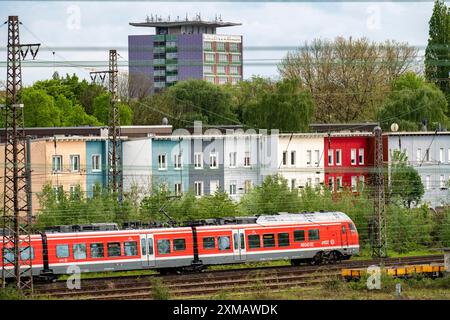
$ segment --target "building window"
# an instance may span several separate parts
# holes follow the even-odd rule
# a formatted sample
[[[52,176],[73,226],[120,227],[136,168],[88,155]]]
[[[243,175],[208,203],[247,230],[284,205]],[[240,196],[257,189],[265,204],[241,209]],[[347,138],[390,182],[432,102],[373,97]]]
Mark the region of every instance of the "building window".
[[[204,50],[212,50],[212,43],[210,42],[206,42],[205,40],[204,45]]]
[[[336,165],[340,166],[342,164],[341,160],[343,159],[341,159],[342,151],[339,149],[337,149],[336,152]]]
[[[219,180],[211,180],[210,183],[210,194],[212,195],[216,194],[214,193],[219,190]]]
[[[450,147],[448,150],[447,160],[450,164]]]
[[[296,187],[296,179],[291,179],[291,190],[294,190]]]
[[[356,191],[357,189],[357,176],[352,176],[351,179],[351,185],[352,191]]]
[[[351,149],[351,165],[356,165],[356,149]]]
[[[229,156],[230,158],[230,168],[232,168],[236,167],[237,153],[235,152],[230,152]]]
[[[233,54],[232,57],[232,61],[233,63],[237,63],[241,62],[241,56],[236,54]]]
[[[359,178],[360,187],[361,189],[364,188],[365,180],[365,178],[362,174]]]
[[[197,169],[202,169],[203,167],[203,154],[201,153],[195,153],[194,156],[194,168]]]
[[[229,68],[229,72],[230,74],[235,75],[239,73],[238,68],[237,66],[230,66]]]
[[[336,178],[337,188],[338,191],[341,191],[343,186],[342,183],[342,177],[340,176]]]
[[[159,154],[158,157],[158,169],[161,170],[165,170],[167,169],[166,156],[165,154]]]
[[[361,148],[359,150],[359,164],[362,165],[364,164],[364,150],[365,149]]]
[[[311,166],[312,156],[312,152],[311,150],[307,150],[307,166]]]
[[[227,83],[227,78],[225,77],[221,77],[217,78],[219,79],[219,84],[221,84],[222,85]]]
[[[210,153],[210,168],[213,169],[217,169],[218,167],[218,153],[216,152],[214,153]]]
[[[284,151],[283,154],[282,158],[282,162],[283,166],[286,166],[287,164],[287,151]]]
[[[71,155],[70,157],[70,161],[71,171],[74,172],[79,172],[80,170],[80,156],[78,155]]]
[[[417,163],[421,162],[422,159],[421,150],[419,147],[416,152],[416,159]]]
[[[233,52],[237,52],[238,50],[238,44],[236,43],[229,43],[229,51]]]
[[[426,162],[430,162],[430,150],[428,149],[426,149],[425,156],[425,160]]]
[[[214,84],[215,82],[215,78],[212,76],[209,76],[205,77],[205,80],[210,83]]]
[[[430,190],[431,188],[431,180],[429,175],[426,176],[425,185],[427,190]]]
[[[217,66],[217,73],[220,74],[226,74],[225,66],[221,65],[223,66],[218,65],[220,66]]]
[[[205,61],[208,62],[214,62],[214,54],[210,53],[206,53],[205,56]]]
[[[315,181],[315,185],[316,187],[320,185],[320,178],[317,178],[316,176]]]
[[[69,189],[71,197],[72,196],[74,196],[76,192],[78,185],[70,185]]]
[[[177,196],[181,195],[182,190],[181,183],[175,183],[174,188],[175,195]]]
[[[250,152],[245,152],[244,161],[244,165],[245,167],[249,167],[250,165]]]
[[[230,181],[229,190],[229,194],[232,195],[236,195],[237,188],[236,187],[237,184],[236,181]]]
[[[296,153],[295,151],[291,151],[291,164],[293,167],[296,163]]]
[[[181,154],[177,154],[175,155],[174,156],[174,169],[181,169],[182,167],[182,156]]]
[[[444,175],[440,175],[440,189],[446,189],[445,183],[445,179]]]
[[[328,177],[328,186],[330,191],[333,191],[334,189],[334,180],[332,176]]]
[[[101,171],[101,156],[99,155],[92,155],[92,171],[97,171],[95,172]]]
[[[250,180],[245,180],[244,185],[244,191],[247,195],[248,192],[249,194],[252,188],[252,181]]]
[[[329,149],[328,152],[328,165],[331,166],[333,165],[333,149]]]
[[[202,196],[203,194],[203,182],[199,181],[197,181],[194,183],[194,187],[195,195],[198,196]]]
[[[203,72],[206,73],[213,73],[213,70],[212,65],[204,65],[203,68]]]
[[[440,163],[444,163],[445,162],[444,155],[444,148],[440,148],[439,153],[439,159]]]
[[[307,178],[307,180],[306,185],[310,187],[312,186],[312,178]]]
[[[228,55],[226,54],[219,54],[219,63],[228,63]]]
[[[62,156],[60,155],[56,155],[52,157],[52,171],[55,172],[61,172],[62,170]]]
[[[319,150],[315,150],[315,165],[318,166],[319,164],[320,154]]]
[[[216,42],[216,47],[217,51],[225,51],[225,43],[223,42]]]

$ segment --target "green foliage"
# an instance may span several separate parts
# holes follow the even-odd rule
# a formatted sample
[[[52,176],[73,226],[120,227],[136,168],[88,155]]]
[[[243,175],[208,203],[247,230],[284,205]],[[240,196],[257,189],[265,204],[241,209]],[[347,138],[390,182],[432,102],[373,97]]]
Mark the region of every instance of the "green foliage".
[[[26,127],[41,127],[59,126],[61,122],[61,110],[55,106],[54,98],[41,89],[26,88],[21,91],[22,100],[24,107],[24,119]]]
[[[450,127],[450,121],[446,114],[447,110],[447,101],[444,95],[435,84],[428,83],[422,78],[413,73],[406,73],[393,83],[392,87],[392,91],[387,97],[379,114],[379,120],[385,130],[389,130],[391,124],[395,122],[399,124],[400,131],[418,131],[421,127],[422,120],[426,118],[430,125],[429,129],[437,129],[439,124],[443,127]]]
[[[23,300],[27,298],[18,290],[14,287],[12,286],[8,286],[5,288],[0,288],[0,300]]]
[[[282,132],[307,132],[313,115],[314,106],[312,98],[310,93],[301,89],[297,80],[283,80],[275,83],[271,83],[267,80],[256,78],[251,81],[243,82],[240,85],[243,91],[240,95],[242,100],[238,100],[241,105],[242,111],[242,120],[247,126],[255,128],[274,129],[278,129]]]
[[[428,80],[437,84],[446,96],[449,103],[450,103],[450,86],[447,80],[450,70],[450,8],[446,6],[445,2],[441,0],[436,0],[434,6],[432,15],[429,22],[429,35],[428,44],[425,53],[425,75]],[[450,116],[450,110],[446,109],[447,116]]]
[[[404,207],[410,208],[412,204],[418,205],[424,193],[424,188],[419,173],[412,166],[408,165],[408,160],[406,154],[398,150],[394,150],[392,156],[391,176],[390,183],[389,197],[392,202],[400,202]]]
[[[161,279],[157,277],[152,277],[151,280],[152,289],[152,293],[151,297],[155,300],[169,300],[170,298],[170,290],[166,287]]]
[[[295,212],[299,199],[297,192],[289,190],[287,180],[280,175],[274,175],[272,176],[267,176],[260,186],[256,186],[251,192],[242,197],[240,205],[240,209],[243,214],[271,214],[279,212]]]

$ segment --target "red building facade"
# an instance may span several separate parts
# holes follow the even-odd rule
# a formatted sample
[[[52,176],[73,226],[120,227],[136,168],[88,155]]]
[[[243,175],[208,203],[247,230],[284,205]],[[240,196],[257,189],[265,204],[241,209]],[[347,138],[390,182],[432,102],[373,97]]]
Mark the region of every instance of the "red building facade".
[[[355,192],[358,191],[358,187],[367,183],[374,164],[374,137],[372,133],[336,133],[328,135],[324,139],[324,151],[325,183],[332,191],[340,191],[348,188]]]

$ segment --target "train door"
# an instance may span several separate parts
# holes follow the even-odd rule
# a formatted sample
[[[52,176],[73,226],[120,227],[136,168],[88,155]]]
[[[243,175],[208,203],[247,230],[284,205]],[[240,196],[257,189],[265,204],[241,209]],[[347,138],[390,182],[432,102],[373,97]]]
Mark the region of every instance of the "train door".
[[[246,259],[246,250],[245,235],[244,230],[240,229],[236,229],[232,231],[233,233],[233,244],[234,260],[239,261],[245,261]]]
[[[153,235],[149,234],[143,234],[140,236],[141,242],[141,259],[143,268],[148,267],[154,267],[155,265],[155,259],[154,244]]]
[[[341,227],[341,237],[342,247],[348,248],[348,242],[349,241],[348,236],[348,230],[345,224],[342,224]]]

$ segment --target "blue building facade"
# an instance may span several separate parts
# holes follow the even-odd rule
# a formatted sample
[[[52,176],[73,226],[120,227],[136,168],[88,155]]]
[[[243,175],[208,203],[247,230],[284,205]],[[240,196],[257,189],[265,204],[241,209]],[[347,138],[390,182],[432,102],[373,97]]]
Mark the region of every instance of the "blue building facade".
[[[107,141],[103,140],[96,141],[86,141],[86,191],[88,197],[92,197],[95,186],[99,185],[99,186],[103,187],[107,187],[107,169],[108,171],[107,162],[108,156]]]

